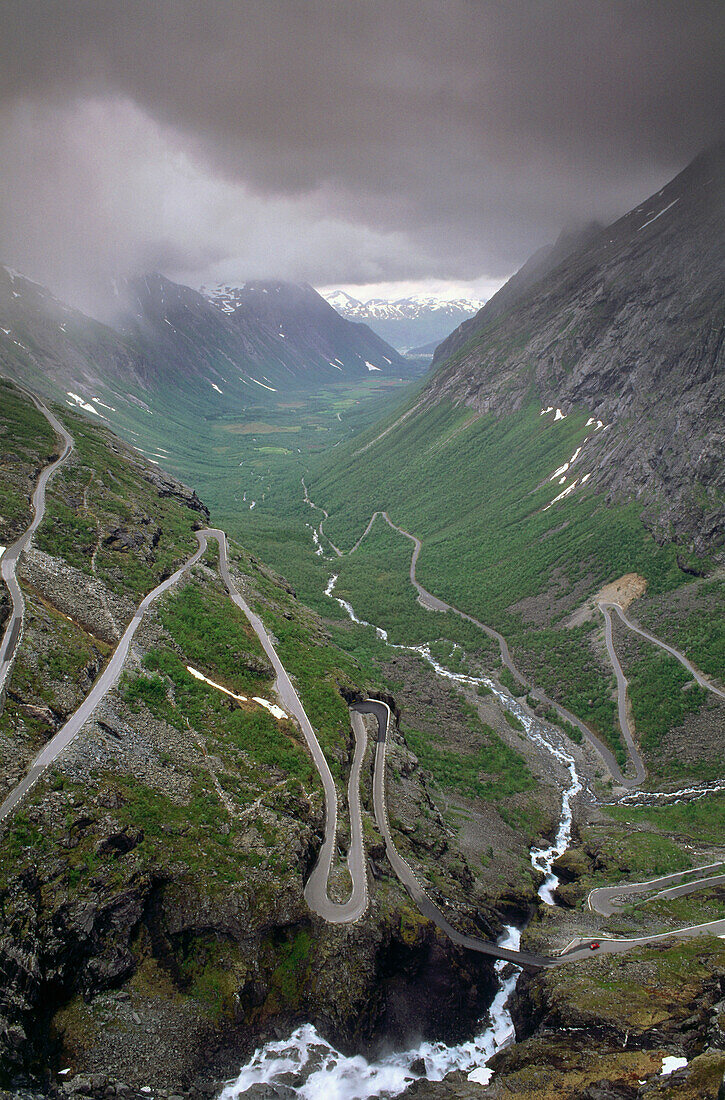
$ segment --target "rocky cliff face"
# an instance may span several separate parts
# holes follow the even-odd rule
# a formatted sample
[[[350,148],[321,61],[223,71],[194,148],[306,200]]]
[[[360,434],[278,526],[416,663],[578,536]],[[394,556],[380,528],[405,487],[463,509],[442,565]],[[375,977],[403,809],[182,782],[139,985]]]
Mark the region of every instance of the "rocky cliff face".
[[[647,520],[659,539],[680,538],[699,554],[723,546],[725,469],[721,460],[725,441],[725,327],[725,298],[722,292],[722,273],[725,266],[725,152],[722,146],[703,154],[663,189],[532,281],[518,276],[437,350],[439,368],[424,398],[430,404],[446,398],[500,414],[515,410],[535,394],[543,408],[584,409],[608,426],[590,451],[591,468],[598,470],[598,483],[619,499],[640,499],[650,503]]]
[[[273,671],[243,614],[231,603],[211,551],[185,580],[146,614],[121,678],[46,777],[36,785],[0,833],[0,1084],[31,1085],[51,1096],[68,1068],[84,1094],[104,1094],[111,1076],[129,1088],[184,1089],[234,1074],[258,1041],[310,1019],[344,1049],[368,1049],[383,1035],[403,1043],[413,1034],[454,1038],[471,1029],[490,997],[495,979],[490,961],[467,957],[420,917],[392,876],[373,826],[370,766],[366,764],[361,799],[371,870],[371,904],[363,920],[350,927],[331,926],[312,916],[302,888],[322,842],[324,810],[320,781],[294,724],[271,717],[253,698],[273,699]],[[205,509],[192,493],[76,414],[66,413],[77,447],[48,492],[47,516],[19,570],[27,604],[23,634],[0,720],[0,790],[4,796],[88,692],[142,596],[190,555]],[[230,556],[238,584],[275,634],[303,695],[319,699],[316,723],[342,792],[351,761],[352,736],[346,702],[367,688],[358,668],[332,645],[320,620],[299,605],[289,585],[233,544]],[[424,829],[406,842],[421,867],[433,864],[462,926],[498,932],[499,915],[470,896],[471,875],[432,804],[418,765],[401,743],[395,753],[405,777],[404,798],[432,807]],[[34,461],[31,442],[42,419],[27,400],[11,392],[0,417],[3,439],[16,442],[22,484],[53,442],[44,438]],[[341,820],[333,893],[349,890],[345,861],[349,830]],[[191,676],[189,664],[247,699],[235,700]]]
[[[413,1100],[475,1100],[479,1097],[497,1100],[637,1100],[717,1100],[725,1093],[725,948],[715,939],[638,949],[623,957],[608,957],[519,980],[513,1007],[518,1042],[498,1053],[489,1064],[495,1073],[488,1087],[477,1086],[456,1073],[442,1083],[418,1082],[405,1094]]]

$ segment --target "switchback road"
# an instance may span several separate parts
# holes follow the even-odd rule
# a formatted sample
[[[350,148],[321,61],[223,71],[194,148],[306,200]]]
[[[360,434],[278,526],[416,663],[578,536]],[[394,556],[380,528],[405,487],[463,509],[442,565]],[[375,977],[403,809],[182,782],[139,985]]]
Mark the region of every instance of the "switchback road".
[[[636,774],[634,778],[625,775],[620,768],[612,751],[575,715],[528,681],[515,664],[505,637],[493,628],[435,596],[422,586],[416,576],[416,565],[423,545],[418,538],[393,522],[385,511],[374,512],[363,533],[349,552],[354,552],[371,529],[377,517],[381,516],[392,529],[412,542],[414,547],[409,568],[410,581],[417,591],[420,604],[430,611],[450,612],[475,626],[498,644],[502,661],[525,692],[542,704],[555,710],[559,717],[578,729],[601,758],[615,782],[628,789],[636,788],[645,777],[644,767],[633,743],[634,753],[632,760]]]
[[[25,605],[23,595],[16,576],[16,569],[20,556],[29,546],[33,536],[45,515],[45,495],[48,482],[60,466],[64,464],[72,452],[74,444],[71,435],[48,408],[32,394],[28,394],[56,433],[62,438],[64,446],[60,456],[41,471],[32,497],[33,519],[26,531],[6,550],[0,559],[0,575],[8,588],[12,603],[12,610],[0,644],[0,707],[1,711],[10,670],[22,635]]]
[[[599,605],[603,612],[606,608],[617,613],[622,622],[631,630],[668,653],[681,663],[700,686],[725,700],[725,691],[714,683],[690,662],[688,658],[678,650],[645,630],[633,621],[629,619],[624,610],[620,605],[613,602]]]
[[[648,902],[667,899],[685,895],[725,883],[725,864],[719,862],[655,878],[650,880],[593,889],[588,896],[587,905],[590,910],[604,916],[610,916],[620,911],[626,905],[640,899]],[[700,872],[713,872],[696,878],[690,877]]]
[[[66,722],[46,744],[34,760],[29,771],[22,781],[15,787],[0,806],[0,823],[5,819],[74,738],[119,677],[126,659],[134,636],[148,607],[179,580],[183,574],[195,564],[205,552],[206,542],[202,533],[198,533],[199,547],[183,566],[149,593],[141,602],[120,640],[110,660],[98,677],[86,698]]]
[[[359,796],[359,776],[365,749],[365,739],[357,739],[348,790],[350,809],[351,843],[348,855],[348,867],[352,881],[352,892],[347,902],[343,904],[333,902],[328,898],[327,888],[336,846],[337,822],[337,791],[328,763],[300,699],[260,617],[253,612],[234,585],[229,571],[226,536],[221,529],[209,529],[199,534],[215,538],[219,545],[221,574],[232,599],[243,612],[255,631],[276,673],[275,689],[283,707],[298,721],[323,785],[326,811],[325,834],[316,864],[305,886],[305,899],[311,910],[331,923],[346,923],[358,919],[366,910],[368,901],[366,868],[362,835],[362,823]]]
[[[226,535],[222,530],[208,528],[196,533],[199,546],[186,562],[142,600],[110,660],[81,705],[36,757],[27,775],[0,806],[0,821],[6,818],[78,733],[108,691],[117,682],[136,632],[148,608],[205,554],[210,537],[218,542],[220,572],[230,596],[248,619],[275,671],[275,691],[287,712],[298,721],[321,779],[325,797],[325,832],[318,859],[303,892],[312,911],[331,923],[346,923],[359,919],[367,909],[368,892],[359,790],[361,769],[368,738],[361,715],[372,714],[378,723],[373,782],[374,813],[391,865],[421,911],[454,942],[467,949],[510,961],[528,969],[557,966],[591,956],[591,940],[571,944],[561,955],[551,956],[511,950],[479,937],[467,936],[454,928],[438,906],[433,903],[408,864],[397,851],[389,827],[385,794],[385,758],[391,715],[386,703],[369,700],[354,707],[351,714],[356,746],[348,784],[351,838],[347,862],[353,886],[347,903],[335,903],[328,897],[328,883],[335,852],[337,831],[337,793],[331,771],[301,701],[260,617],[254,613],[235,586],[230,573]],[[469,621],[498,641],[503,661],[523,687],[535,694],[511,660],[506,641],[498,632],[428,593],[416,580],[415,567],[421,546],[419,540],[395,525],[383,511],[386,523],[415,544],[409,574],[423,604],[433,610],[450,611]],[[44,493],[48,478],[74,447],[72,438],[43,405],[43,412],[64,438],[67,446],[59,459],[43,471],[34,495],[35,521],[11,550],[17,549],[12,560],[16,561],[44,515]],[[601,939],[598,951],[612,953],[675,936],[725,933],[725,921],[717,921],[666,933],[634,939]],[[593,735],[574,718],[541,693],[536,696],[576,723],[589,738]],[[686,885],[693,890],[698,882],[664,884],[663,894]],[[643,884],[633,884],[629,887],[603,888],[604,895],[616,888],[619,896]],[[354,550],[374,524],[374,514]],[[599,904],[612,904],[607,895]],[[711,875],[702,882],[714,881]],[[14,567],[7,575],[14,577]]]
[[[601,937],[596,941],[586,938],[573,942],[561,954],[553,956],[504,948],[494,942],[460,933],[450,923],[441,910],[428,896],[409,865],[397,851],[389,827],[385,794],[385,768],[386,746],[392,715],[386,704],[378,701],[367,700],[353,707],[358,714],[368,713],[374,716],[378,724],[373,784],[373,800],[376,822],[385,843],[387,857],[396,875],[403,884],[421,912],[446,934],[453,942],[469,950],[506,960],[529,970],[546,969],[592,957],[592,943],[597,942],[596,954],[615,954],[627,951],[635,946],[664,941],[670,938],[689,938],[704,934],[725,935],[725,920],[715,921],[661,933],[631,939]],[[615,891],[620,894],[628,892],[630,886],[602,888],[599,894]]]
[[[76,736],[101,701],[118,680],[135,635],[148,608],[176,583],[205,554],[210,537],[218,542],[220,572],[232,600],[245,614],[275,670],[275,688],[284,709],[296,719],[302,731],[322,782],[325,795],[326,819],[324,840],[314,869],[305,887],[305,899],[312,910],[332,924],[357,920],[366,911],[368,898],[359,791],[360,772],[367,738],[357,738],[348,791],[350,805],[351,841],[348,857],[348,867],[352,882],[351,896],[344,904],[331,902],[327,894],[327,886],[335,851],[337,827],[337,792],[327,761],[297,693],[260,618],[252,611],[235,586],[230,573],[225,532],[219,529],[205,529],[195,533],[199,547],[179,569],[150,592],[140,603],[107,665],[80,706],[37,755],[28,773],[0,805],[0,823],[5,819]]]
[[[635,743],[630,724],[627,701],[627,681],[618,658],[613,642],[611,610],[614,605],[600,603],[599,606],[605,620],[605,640],[609,658],[616,676],[618,703],[618,717],[620,728],[635,768],[638,786],[646,779],[646,771],[642,760]]]

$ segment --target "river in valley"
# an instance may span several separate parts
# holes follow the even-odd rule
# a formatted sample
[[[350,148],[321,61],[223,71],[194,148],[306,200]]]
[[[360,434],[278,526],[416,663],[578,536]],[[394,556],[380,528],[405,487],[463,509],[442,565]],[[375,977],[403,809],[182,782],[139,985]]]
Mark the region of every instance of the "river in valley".
[[[254,1085],[266,1085],[269,1095],[285,1100],[363,1100],[400,1096],[417,1077],[439,1082],[453,1070],[464,1071],[471,1080],[485,1085],[493,1075],[487,1064],[494,1054],[514,1040],[514,1026],[508,1006],[521,970],[501,960],[495,963],[500,985],[476,1036],[456,1045],[425,1041],[407,1050],[392,1052],[373,1062],[360,1055],[347,1056],[332,1047],[310,1023],[297,1028],[287,1039],[270,1042],[257,1050],[236,1079],[226,1086],[219,1100],[241,1100]],[[378,637],[390,647],[419,654],[441,677],[473,688],[483,684],[522,722],[526,736],[549,754],[570,777],[562,792],[561,816],[554,841],[547,847],[531,849],[531,865],[545,877],[538,891],[543,904],[555,905],[553,893],[558,881],[552,870],[553,861],[567,849],[571,839],[573,798],[584,788],[574,760],[564,746],[555,742],[549,730],[490,679],[453,672],[436,661],[427,645],[408,646],[391,643],[384,628],[374,627]],[[360,619],[349,603],[333,594],[337,576],[331,577],[324,594],[337,602],[354,622],[364,626],[374,625]],[[508,925],[498,943],[518,951],[522,930]]]

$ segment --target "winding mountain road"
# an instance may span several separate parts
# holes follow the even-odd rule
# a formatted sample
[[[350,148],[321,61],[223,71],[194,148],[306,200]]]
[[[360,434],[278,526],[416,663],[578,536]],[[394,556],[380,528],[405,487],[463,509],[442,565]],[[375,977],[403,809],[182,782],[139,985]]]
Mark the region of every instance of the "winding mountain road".
[[[629,718],[627,694],[627,681],[618,658],[613,640],[611,610],[618,605],[599,603],[605,622],[605,640],[610,662],[615,673],[617,683],[618,719],[620,728],[635,768],[637,785],[641,784],[646,778],[646,771],[642,760],[635,743]]]
[[[648,902],[681,896],[725,883],[725,865],[720,861],[715,863],[673,873],[642,882],[631,883],[593,889],[588,896],[587,905],[590,910],[604,916],[610,916],[620,911],[624,906],[639,898]],[[695,879],[690,878],[693,874],[707,871],[714,872]]]
[[[353,710],[359,714],[371,714],[377,719],[378,727],[373,784],[373,804],[377,824],[385,843],[387,857],[396,875],[405,887],[421,913],[429,919],[455,943],[469,950],[512,962],[528,970],[547,969],[592,957],[592,941],[589,937],[572,942],[562,953],[553,956],[504,948],[494,942],[461,933],[451,925],[441,910],[428,896],[408,864],[396,849],[389,826],[385,793],[385,768],[387,739],[392,715],[387,704],[379,701],[367,700],[363,703],[353,705]],[[704,934],[725,935],[725,919],[661,933],[634,938],[619,938],[599,937],[597,954],[618,954],[629,950],[635,946],[659,942],[676,937],[689,938]],[[601,903],[605,905],[611,893],[625,894],[640,884],[602,888],[591,893],[605,895]],[[690,891],[684,889],[680,892],[692,892],[697,886],[692,882]],[[713,877],[703,881],[707,884],[713,884]],[[653,881],[666,883],[667,878]],[[725,880],[724,874],[716,878]]]
[[[32,394],[28,395],[59,437],[63,439],[64,446],[60,456],[41,471],[32,497],[33,518],[28,528],[11,546],[7,547],[0,559],[0,574],[8,589],[12,603],[12,610],[0,644],[0,711],[3,704],[8,679],[22,634],[25,605],[24,597],[16,576],[16,569],[20,556],[30,545],[33,535],[44,517],[46,488],[51,477],[67,460],[73,450],[74,442],[69,432],[41,401]]]
[[[185,572],[197,562],[206,550],[206,542],[202,532],[198,532],[199,548],[178,570],[149,593],[140,603],[109,661],[94,683],[88,695],[67,721],[45,745],[35,758],[27,775],[10,793],[0,807],[0,823],[7,817],[75,737],[103,698],[119,678],[133,639],[148,607],[177,582]]]
[[[275,670],[275,689],[283,707],[298,721],[323,784],[326,810],[325,835],[316,865],[305,886],[305,898],[311,910],[331,923],[347,923],[360,918],[367,908],[368,894],[359,791],[360,772],[366,747],[366,736],[357,737],[348,790],[350,808],[351,840],[348,856],[348,866],[352,882],[351,896],[344,904],[331,902],[326,891],[334,855],[337,830],[337,792],[329,766],[299,697],[276,651],[262,620],[252,610],[238,591],[230,575],[226,534],[220,529],[208,528],[195,532],[199,547],[178,570],[146,595],[137,608],[108,663],[79,707],[36,756],[27,774],[0,805],[0,823],[6,819],[76,736],[120,676],[134,637],[149,607],[180,580],[206,552],[209,538],[218,542],[220,572],[232,600],[245,614]],[[35,529],[42,518],[43,508],[36,513]]]
[[[323,785],[326,812],[325,833],[317,861],[304,889],[305,900],[312,911],[331,923],[347,923],[358,919],[364,914],[368,902],[367,877],[362,832],[362,822],[359,795],[359,777],[366,746],[366,738],[357,738],[348,789],[351,830],[351,842],[348,854],[348,867],[352,882],[352,891],[347,903],[335,903],[328,898],[328,882],[336,847],[337,823],[337,793],[333,777],[322,749],[300,699],[260,617],[253,612],[234,585],[229,570],[226,534],[220,529],[208,529],[198,534],[215,538],[219,545],[221,575],[233,601],[244,613],[258,637],[276,673],[275,690],[283,706],[298,721]]]
[[[498,644],[502,661],[525,692],[542,704],[552,708],[561,718],[577,728],[602,760],[616,783],[628,789],[636,788],[646,776],[641,760],[632,739],[633,754],[632,759],[636,774],[634,778],[625,775],[620,768],[612,751],[574,714],[530,683],[520,671],[512,658],[507,641],[498,631],[465,612],[435,596],[422,586],[416,576],[417,561],[422,548],[421,540],[393,522],[385,510],[373,514],[364,532],[349,552],[354,552],[371,529],[377,517],[381,516],[392,529],[412,542],[414,546],[409,569],[410,581],[417,591],[420,604],[427,610],[452,613],[475,626]]]
[[[619,604],[611,602],[598,604],[604,613],[606,607],[610,611],[615,611],[623,623],[631,630],[668,653],[681,663],[700,686],[721,698],[725,700],[725,690],[713,683],[711,679],[704,674],[681,652],[650,633],[628,618],[625,611]]]
[[[560,955],[550,956],[504,949],[494,942],[462,934],[452,926],[442,911],[428,896],[409,865],[396,849],[389,826],[385,793],[385,768],[387,733],[391,716],[386,703],[369,700],[353,707],[352,722],[357,731],[360,714],[374,715],[378,723],[373,781],[373,802],[376,821],[385,843],[387,857],[395,873],[421,911],[454,942],[468,949],[513,962],[527,969],[548,968],[591,956],[593,940],[583,938],[573,942]],[[497,631],[428,592],[416,578],[416,564],[423,545],[418,538],[394,523],[385,511],[375,511],[363,532],[348,553],[356,551],[373,526],[378,516],[382,516],[391,528],[413,542],[409,576],[422,606],[431,611],[451,612],[470,622],[498,643],[502,661],[525,690],[546,705],[552,706],[560,716],[578,727],[605,762],[613,777],[623,786],[630,789],[636,788],[647,776],[626,718],[626,681],[614,649],[611,634],[611,619],[606,613],[608,649],[618,680],[622,728],[636,774],[634,779],[623,776],[613,755],[579,719],[539,690],[532,687],[514,664],[505,638]],[[691,937],[703,934],[725,935],[725,920],[710,922],[653,935],[633,938],[600,937],[596,950],[601,954],[621,953],[637,946],[678,937]],[[669,883],[669,875],[648,884],[661,886],[656,897],[678,896],[725,881],[725,874],[683,882],[684,872]],[[607,915],[597,904],[614,905],[613,898],[636,893],[639,884],[627,884],[617,887],[606,887],[590,894],[590,908]],[[674,655],[695,675],[697,671],[684,656],[653,636],[637,628],[626,619],[618,605],[612,605],[627,625]],[[696,679],[718,695],[721,691],[700,674]],[[310,499],[305,485],[305,500],[313,507],[318,508]],[[345,556],[328,538],[337,556]]]
[[[385,788],[386,745],[392,716],[386,703],[368,700],[350,709],[355,745],[348,786],[351,839],[347,862],[353,887],[346,903],[331,902],[327,891],[337,840],[337,792],[330,768],[300,699],[260,617],[249,606],[231,578],[226,534],[220,529],[208,528],[196,532],[198,548],[177,571],[158,585],[142,599],[108,663],[79,707],[36,757],[27,774],[0,806],[0,822],[6,819],[77,734],[119,677],[134,637],[148,608],[202,558],[212,538],[218,543],[220,573],[233,602],[241,609],[255,632],[274,669],[276,694],[287,712],[297,720],[322,782],[325,799],[325,831],[318,859],[303,892],[309,908],[330,923],[348,923],[363,917],[369,901],[360,798],[360,777],[368,739],[363,714],[373,715],[378,722],[373,779],[374,814],[392,867],[422,913],[459,946],[534,970],[590,957],[591,941],[586,939],[571,945],[561,955],[551,956],[513,950],[484,939],[459,933],[431,900],[395,846],[388,821]],[[33,496],[34,517],[30,527],[3,558],[3,575],[13,596],[14,614],[3,641],[3,661],[8,660],[5,677],[17,647],[24,604],[15,576],[15,564],[42,520],[45,509],[45,488],[49,478],[73,450],[73,438],[46,407],[35,402],[66,443],[62,455],[42,472]],[[498,642],[503,661],[524,688],[576,724],[591,741],[593,735],[576,718],[542,694],[534,691],[512,662],[505,639],[496,631],[427,592],[414,576],[421,547],[420,540],[394,524],[385,512],[374,514],[353,550],[357,549],[380,513],[392,528],[415,543],[409,573],[422,605],[432,610],[450,611],[471,622]],[[590,894],[590,906],[616,906],[616,900],[653,884],[663,887],[656,896],[673,896],[725,880],[725,873],[685,882],[688,872],[643,884],[603,888]],[[601,939],[599,952],[612,953],[675,936],[725,932],[725,921],[717,921],[661,934],[633,939]],[[695,674],[694,668],[678,653],[641,630],[636,631],[671,652]],[[602,745],[598,749],[606,762],[608,751]]]

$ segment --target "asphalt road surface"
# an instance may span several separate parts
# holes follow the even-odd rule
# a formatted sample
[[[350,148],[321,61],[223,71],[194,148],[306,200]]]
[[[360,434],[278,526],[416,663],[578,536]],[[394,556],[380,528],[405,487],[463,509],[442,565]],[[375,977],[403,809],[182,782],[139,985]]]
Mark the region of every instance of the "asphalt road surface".
[[[330,923],[346,923],[358,919],[366,910],[368,901],[366,869],[362,836],[362,824],[359,797],[359,775],[367,739],[356,736],[356,745],[348,792],[350,804],[351,832],[351,843],[348,855],[348,866],[352,882],[352,891],[349,900],[343,904],[330,901],[327,891],[328,882],[336,847],[337,813],[337,792],[329,766],[301,701],[276,651],[262,620],[251,609],[236,588],[229,572],[226,536],[221,529],[207,529],[199,534],[215,538],[219,545],[221,574],[232,600],[244,613],[257,635],[276,673],[275,689],[282,707],[296,719],[302,731],[323,785],[326,811],[325,834],[316,864],[305,886],[304,895],[309,908]]]
[[[323,784],[326,810],[325,832],[318,859],[305,887],[305,899],[312,910],[330,923],[347,923],[360,918],[367,908],[368,894],[359,789],[361,768],[368,740],[362,714],[373,714],[378,722],[373,783],[374,812],[391,866],[421,911],[454,942],[467,949],[510,961],[529,970],[552,967],[592,956],[590,939],[575,942],[557,957],[508,949],[485,939],[462,934],[452,926],[441,909],[432,902],[393,842],[388,820],[385,793],[385,763],[387,738],[390,726],[390,711],[385,703],[370,700],[352,707],[351,720],[355,737],[355,751],[348,784],[351,836],[348,863],[352,884],[351,896],[344,904],[329,900],[328,883],[336,846],[337,818],[337,792],[329,766],[299,697],[260,617],[251,610],[231,579],[225,533],[219,529],[197,531],[198,549],[180,568],[143,598],[110,660],[81,705],[36,757],[28,773],[0,806],[0,822],[8,816],[37,781],[66,748],[119,677],[133,639],[147,609],[204,555],[211,537],[218,542],[220,572],[233,602],[241,609],[252,626],[276,673],[275,689],[283,708],[298,721]],[[415,579],[415,567],[421,547],[420,540],[393,524],[385,512],[381,513],[391,527],[415,543],[409,574],[425,607],[457,613],[498,641],[503,660],[521,685],[578,725],[591,741],[592,735],[581,723],[542,694],[534,692],[512,662],[505,639],[491,628],[431,595]],[[67,443],[62,456],[42,472],[33,497],[34,521],[23,535],[3,557],[3,577],[14,584],[21,602],[19,620],[22,624],[22,596],[15,580],[15,564],[44,515],[47,480],[73,449],[72,438],[44,406],[37,405]],[[661,941],[674,936],[725,933],[725,921],[715,921],[658,935],[627,939],[600,939],[599,953],[614,953],[627,950],[635,945]],[[711,876],[696,882],[684,882],[684,872],[677,883],[655,880],[663,897],[671,891],[690,892],[701,884],[725,880],[725,875]],[[607,905],[643,884],[594,890],[595,904]],[[11,644],[14,652],[21,628],[16,614],[5,632],[3,660]],[[695,670],[678,652],[637,630],[681,659],[695,675]],[[375,514],[354,549],[373,526]]]
[[[385,793],[385,763],[387,738],[391,720],[390,710],[384,702],[368,700],[352,708],[357,712],[373,714],[378,723],[373,785],[373,804],[377,824],[385,843],[387,857],[396,875],[406,888],[422,914],[432,921],[454,942],[467,949],[509,961],[530,970],[554,967],[602,954],[622,953],[638,945],[664,941],[670,938],[692,937],[703,934],[720,935],[725,934],[725,920],[711,922],[663,933],[630,939],[601,937],[597,940],[583,938],[572,943],[560,955],[552,956],[503,948],[494,942],[462,934],[452,926],[439,907],[432,902],[408,864],[398,852],[393,841],[388,820]],[[621,894],[630,888],[620,886],[607,889]],[[591,944],[598,941],[599,947],[593,952]]]
[[[716,685],[690,662],[687,657],[678,650],[645,630],[628,618],[623,608],[614,602],[606,605],[599,604],[603,611],[605,606],[616,612],[623,623],[631,630],[667,652],[680,662],[693,677],[699,685],[725,700],[725,691]]]
[[[129,651],[134,636],[148,607],[179,580],[183,574],[195,564],[206,550],[206,541],[201,532],[196,534],[200,544],[198,549],[183,566],[149,593],[140,603],[108,663],[96,680],[86,698],[66,722],[46,744],[34,760],[28,773],[7,797],[0,807],[0,823],[4,820],[75,737],[103,698],[118,680]]]
[[[374,513],[365,530],[350,552],[355,551],[372,527],[377,516],[381,515],[392,529],[414,543],[409,572],[410,580],[417,592],[419,601],[424,608],[434,611],[450,612],[469,622],[499,644],[502,661],[525,692],[546,706],[553,708],[562,719],[579,729],[588,742],[601,758],[615,782],[628,789],[638,786],[645,776],[638,753],[632,758],[636,774],[634,778],[624,775],[619,766],[613,753],[579,718],[527,681],[514,662],[506,640],[499,632],[470,615],[436,597],[421,585],[416,576],[416,565],[423,545],[419,539],[398,525],[394,524],[386,511]]]
[[[17,564],[20,557],[30,544],[34,533],[44,517],[46,488],[49,480],[70,455],[74,446],[72,437],[65,428],[40,400],[29,394],[39,411],[43,414],[57,434],[62,438],[64,446],[60,456],[41,471],[32,497],[33,519],[26,531],[12,545],[7,548],[0,559],[0,575],[8,588],[12,603],[12,610],[0,644],[0,708],[1,710],[8,678],[22,633],[25,603],[16,575]]]
[[[723,861],[655,878],[647,881],[596,888],[589,893],[587,908],[603,916],[610,916],[620,911],[624,905],[638,899],[652,901],[676,897],[699,891],[725,882],[725,873]],[[694,878],[690,876],[707,870],[714,873]]]
[[[605,639],[609,658],[616,676],[618,703],[618,717],[620,728],[635,768],[637,784],[641,784],[646,778],[646,771],[642,760],[636,746],[630,724],[627,705],[627,681],[618,658],[613,641],[611,611],[615,605],[600,603],[599,606],[605,620]]]

